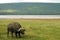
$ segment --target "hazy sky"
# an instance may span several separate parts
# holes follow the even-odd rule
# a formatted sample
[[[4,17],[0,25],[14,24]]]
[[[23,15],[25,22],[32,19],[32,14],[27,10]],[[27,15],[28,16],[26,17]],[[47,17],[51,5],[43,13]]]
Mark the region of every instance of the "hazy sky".
[[[20,2],[45,2],[56,3],[60,3],[60,0],[0,0],[0,3],[9,3]]]

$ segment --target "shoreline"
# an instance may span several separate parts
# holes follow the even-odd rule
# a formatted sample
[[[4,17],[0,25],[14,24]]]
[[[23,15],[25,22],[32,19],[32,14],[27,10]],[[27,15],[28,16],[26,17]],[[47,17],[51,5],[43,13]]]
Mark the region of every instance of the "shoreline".
[[[60,19],[60,15],[0,15],[0,19]]]

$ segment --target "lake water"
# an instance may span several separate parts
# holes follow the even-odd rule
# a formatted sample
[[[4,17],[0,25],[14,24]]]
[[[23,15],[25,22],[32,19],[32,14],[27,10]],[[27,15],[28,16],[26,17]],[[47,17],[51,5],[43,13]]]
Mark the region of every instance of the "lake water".
[[[0,15],[0,18],[11,19],[60,19],[60,15]]]

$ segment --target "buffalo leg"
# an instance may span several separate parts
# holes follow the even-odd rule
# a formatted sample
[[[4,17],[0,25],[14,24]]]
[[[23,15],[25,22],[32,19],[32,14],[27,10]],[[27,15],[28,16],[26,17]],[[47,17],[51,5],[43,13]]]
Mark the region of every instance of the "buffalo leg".
[[[20,33],[18,33],[19,39],[21,37]]]
[[[13,32],[11,32],[12,38],[13,36]]]
[[[9,35],[9,31],[7,31],[7,38]]]
[[[17,32],[15,32],[15,35],[17,39]]]

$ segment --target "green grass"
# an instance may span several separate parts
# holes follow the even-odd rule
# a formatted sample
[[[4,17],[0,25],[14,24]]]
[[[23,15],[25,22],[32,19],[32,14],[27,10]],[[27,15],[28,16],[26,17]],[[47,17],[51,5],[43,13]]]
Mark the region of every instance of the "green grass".
[[[30,19],[32,20],[27,20],[15,19],[16,20],[12,19],[14,20],[10,19],[5,20],[7,19],[3,20],[2,18],[0,21],[0,40],[60,40],[60,19],[55,19],[47,20],[49,19],[45,20],[41,20],[43,19],[38,20],[34,20]],[[7,25],[11,22],[19,22],[22,26],[23,27],[26,29],[25,35],[22,35],[22,38],[15,38],[15,36],[13,37],[11,37],[11,34],[8,38],[7,35]]]

